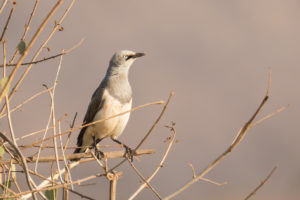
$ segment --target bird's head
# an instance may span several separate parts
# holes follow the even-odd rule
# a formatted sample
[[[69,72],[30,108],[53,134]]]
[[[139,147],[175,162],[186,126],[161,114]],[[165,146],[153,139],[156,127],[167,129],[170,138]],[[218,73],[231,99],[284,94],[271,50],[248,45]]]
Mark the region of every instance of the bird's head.
[[[135,60],[136,58],[140,57],[145,56],[145,53],[136,53],[132,51],[126,50],[122,50],[117,52],[112,56],[112,57],[110,61],[110,66],[111,66],[122,69],[126,69],[128,70]]]

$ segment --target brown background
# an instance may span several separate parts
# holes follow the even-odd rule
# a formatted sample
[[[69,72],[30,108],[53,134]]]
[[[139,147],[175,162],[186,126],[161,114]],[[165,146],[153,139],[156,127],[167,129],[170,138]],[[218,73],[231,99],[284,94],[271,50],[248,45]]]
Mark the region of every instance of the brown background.
[[[299,0],[286,0],[218,1],[214,0],[156,1],[80,1],[76,2],[63,24],[64,31],[57,33],[48,45],[52,51],[44,50],[42,56],[49,56],[72,46],[84,37],[85,41],[82,46],[63,58],[63,64],[55,97],[57,119],[65,113],[70,114],[62,120],[63,128],[67,128],[75,112],[79,112],[77,124],[82,120],[92,93],[104,76],[110,58],[115,51],[125,49],[141,52],[145,52],[147,56],[136,61],[130,71],[130,80],[134,93],[134,106],[157,100],[165,100],[171,90],[175,90],[175,95],[165,115],[143,148],[155,148],[156,154],[152,156],[146,156],[134,162],[146,177],[150,175],[158,163],[167,144],[162,141],[170,134],[164,126],[175,120],[179,143],[175,144],[163,168],[151,183],[163,197],[170,194],[192,178],[192,172],[187,163],[192,163],[198,172],[205,167],[229,146],[238,130],[250,118],[266,92],[268,68],[272,70],[272,80],[271,97],[259,118],[285,105],[291,104],[288,109],[250,130],[248,134],[237,149],[205,177],[220,182],[229,182],[222,187],[200,181],[174,199],[243,199],[268,173],[275,166],[279,167],[271,179],[256,195],[253,199],[274,200],[288,199],[295,200],[300,198],[299,115],[299,93],[300,7]],[[46,94],[23,108],[23,112],[13,113],[15,132],[19,136],[44,128],[48,119],[50,107],[49,97]],[[52,85],[59,60],[56,59],[33,67],[11,104],[16,105],[31,95],[43,89],[42,83]],[[162,107],[154,106],[133,113],[126,129],[120,140],[133,147],[138,143],[153,123]],[[21,35],[34,3],[28,0],[19,1],[7,33],[8,53],[13,52]],[[128,164],[124,164],[119,170],[124,172],[118,184],[118,199],[126,199],[136,190],[140,183],[139,179]],[[76,187],[80,192],[99,199],[108,199],[108,185],[106,180],[100,178],[90,182],[98,184],[92,186]],[[41,1],[28,38],[38,26],[55,3],[51,0]],[[74,179],[100,172],[96,164],[87,164],[73,171]],[[136,199],[156,199],[150,190],[145,190]],[[54,23],[53,19],[38,42],[46,38]],[[3,118],[0,122],[1,129],[7,130],[7,121]],[[1,27],[5,22],[9,8],[1,16]],[[27,145],[38,137],[20,142]],[[77,132],[72,135],[72,145],[74,145]],[[102,144],[111,144],[110,140],[105,140]],[[64,7],[58,13],[63,13]],[[54,19],[60,19],[57,14]]]

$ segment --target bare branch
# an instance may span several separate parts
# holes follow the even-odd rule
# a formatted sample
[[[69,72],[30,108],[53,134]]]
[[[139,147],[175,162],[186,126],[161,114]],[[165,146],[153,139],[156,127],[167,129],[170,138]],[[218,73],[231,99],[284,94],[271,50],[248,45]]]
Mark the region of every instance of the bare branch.
[[[6,32],[8,26],[11,19],[11,17],[15,8],[15,6],[13,6],[10,12],[7,20],[3,30],[0,38],[0,42],[2,42],[4,38],[4,36]]]
[[[25,40],[25,38],[27,34],[27,33],[29,30],[30,25],[36,10],[39,0],[36,0],[35,4],[34,5],[33,9],[30,15],[30,17],[27,23],[26,25],[25,23],[25,28],[22,38],[21,37],[20,41]],[[18,50],[17,48],[11,59],[9,62],[10,65],[14,60],[17,54],[18,54]]]
[[[174,93],[175,92],[171,91],[168,99],[160,114],[157,119],[147,133],[141,141],[136,147],[134,150],[135,151],[143,144],[153,130],[156,126],[165,112],[165,110],[166,110],[169,103],[171,99],[174,94]],[[123,160],[110,169],[110,171],[112,171],[122,165],[126,160],[127,159],[123,159]]]
[[[81,45],[84,40],[83,38],[82,40],[71,48],[65,51],[52,56],[46,57],[42,59],[35,61],[24,63],[21,64],[21,66],[28,65],[37,64],[43,62],[59,57],[67,54],[71,52],[75,49]],[[5,66],[15,66],[18,64],[8,64]],[[3,67],[3,65],[0,65],[0,67]]]
[[[267,182],[277,168],[276,166],[275,166],[264,180],[250,193],[245,199],[246,200],[250,199],[263,185]]]
[[[27,163],[32,163],[38,161],[39,163],[46,162],[52,162],[56,160],[55,156],[51,156],[41,157],[37,158],[36,156],[32,157],[27,157],[26,159]],[[92,156],[91,152],[87,152],[89,153],[82,153],[66,155],[65,158],[68,160],[83,158],[93,158],[92,160],[94,160],[93,156]],[[110,152],[104,152],[105,157],[110,158],[121,158],[123,157],[125,152],[123,151],[114,151]],[[155,151],[152,149],[143,149],[141,150],[137,150],[134,154],[134,156],[140,156],[148,154],[153,154]],[[8,160],[2,160],[1,159],[0,164],[6,164],[10,163],[10,159]],[[64,161],[64,157],[63,156],[59,156],[58,159],[60,161]],[[14,160],[13,162],[14,164],[18,163],[18,161]]]
[[[29,188],[30,188],[31,192],[32,190],[33,192],[33,188],[31,184],[31,179],[29,174],[28,169],[27,163],[23,155],[17,146],[5,135],[1,132],[0,133],[0,137],[1,137],[6,141],[14,148],[16,152],[19,156],[21,160],[23,169],[24,169],[25,173],[26,180]],[[34,200],[36,199],[35,194],[36,193],[32,192],[32,195]]]
[[[54,7],[52,9],[39,27],[31,40],[28,44],[23,54],[19,59],[16,66],[12,71],[9,77],[0,94],[0,102],[1,102],[5,94],[4,90],[5,92],[11,83],[18,69],[20,68],[21,64],[31,48],[35,42],[42,31],[45,27],[48,22],[57,9],[61,4],[63,0],[58,0]]]
[[[261,103],[255,112],[252,116],[249,121],[248,120],[242,128],[241,128],[236,137],[232,143],[224,153],[223,153],[218,157],[206,168],[195,178],[194,178],[183,186],[178,190],[175,192],[164,198],[164,200],[168,200],[173,198],[195,183],[201,179],[218,164],[230,153],[234,150],[244,137],[249,129],[250,129],[252,123],[267,101],[269,97],[271,80],[271,74],[269,71],[268,82],[268,86],[266,94]]]
[[[163,164],[166,159],[171,148],[174,143],[176,134],[176,130],[174,126],[175,124],[176,123],[172,123],[172,127],[167,127],[173,132],[172,137],[167,148],[165,153],[162,158],[162,159],[156,169],[148,179],[147,177],[147,182],[149,183],[154,177],[163,166]],[[130,196],[129,200],[133,200],[147,185],[148,184],[144,183],[136,190],[136,192]]]
[[[35,142],[30,145],[24,146],[27,147],[32,147],[45,141],[51,140],[54,137],[59,137],[60,135],[64,135],[77,130],[81,129],[81,128],[90,126],[94,124],[100,123],[106,120],[107,120],[123,115],[127,113],[132,112],[145,107],[152,105],[162,104],[165,102],[163,101],[155,101],[157,102],[153,102],[141,105],[124,112],[120,113],[116,115],[111,116],[107,118],[99,120],[86,124],[82,125],[83,126],[78,126],[74,128],[73,128],[61,133],[62,134],[57,134],[56,136],[52,136]],[[35,134],[44,131],[44,128],[43,130],[35,132]]]
[[[4,0],[1,6],[0,10],[0,14],[1,14],[3,10],[6,5],[8,0]]]
[[[158,193],[149,183],[144,177],[141,173],[133,164],[129,158],[127,158],[127,159],[131,166],[137,174],[147,185],[160,200],[162,199],[160,195]]]

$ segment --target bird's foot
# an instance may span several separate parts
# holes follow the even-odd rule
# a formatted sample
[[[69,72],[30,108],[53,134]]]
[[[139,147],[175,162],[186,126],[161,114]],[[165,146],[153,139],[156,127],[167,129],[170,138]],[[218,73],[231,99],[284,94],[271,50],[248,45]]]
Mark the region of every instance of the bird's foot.
[[[103,152],[97,148],[95,148],[95,154],[98,160],[99,159],[100,160],[105,157]]]
[[[135,152],[129,147],[125,145],[124,144],[125,151],[126,151],[124,155],[126,157],[131,160],[132,163],[133,161],[133,157]]]

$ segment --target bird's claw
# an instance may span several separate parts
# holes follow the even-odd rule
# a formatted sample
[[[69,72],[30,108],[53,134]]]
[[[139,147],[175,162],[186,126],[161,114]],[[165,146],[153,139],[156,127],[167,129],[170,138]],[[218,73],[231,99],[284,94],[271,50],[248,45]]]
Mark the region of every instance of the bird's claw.
[[[134,151],[130,148],[124,145],[126,151],[124,156],[125,156],[132,161],[130,162],[133,162]]]
[[[96,147],[95,150],[95,154],[97,158],[97,159],[102,160],[100,159],[104,158],[104,154],[100,149],[99,151]]]

